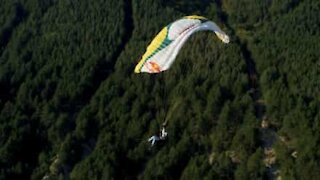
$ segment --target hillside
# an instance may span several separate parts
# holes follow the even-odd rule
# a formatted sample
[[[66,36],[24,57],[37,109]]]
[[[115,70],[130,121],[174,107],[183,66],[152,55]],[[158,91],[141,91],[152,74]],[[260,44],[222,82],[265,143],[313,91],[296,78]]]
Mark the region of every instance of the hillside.
[[[254,1],[208,0],[193,2],[186,0],[167,1],[137,0],[101,0],[87,1],[29,0],[14,1],[2,0],[0,9],[0,179],[273,179],[277,177],[284,179],[316,179],[320,172],[320,35],[320,2],[313,0]],[[211,32],[200,32],[191,36],[180,51],[171,69],[159,75],[133,73],[134,68],[154,36],[166,25],[184,16],[195,14],[204,16],[218,24],[231,38],[230,44],[223,44]],[[158,131],[163,121],[167,122],[168,139],[151,148],[147,139]]]

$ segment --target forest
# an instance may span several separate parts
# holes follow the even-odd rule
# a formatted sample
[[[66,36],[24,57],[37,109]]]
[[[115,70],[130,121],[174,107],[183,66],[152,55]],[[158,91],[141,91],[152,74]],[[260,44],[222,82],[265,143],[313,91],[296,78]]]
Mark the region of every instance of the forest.
[[[267,1],[247,0],[240,1],[224,0],[168,0],[164,1],[150,0],[94,0],[90,1],[68,0],[0,0],[0,179],[201,179],[317,179],[320,174],[320,0],[271,0]],[[191,36],[182,48],[171,68],[160,75],[143,73],[135,75],[134,68],[152,40],[163,27],[176,20],[187,15],[201,15],[217,23],[230,37],[230,44],[224,44],[211,32],[198,32]],[[163,121],[167,121],[168,139],[151,147],[148,138],[158,132]]]

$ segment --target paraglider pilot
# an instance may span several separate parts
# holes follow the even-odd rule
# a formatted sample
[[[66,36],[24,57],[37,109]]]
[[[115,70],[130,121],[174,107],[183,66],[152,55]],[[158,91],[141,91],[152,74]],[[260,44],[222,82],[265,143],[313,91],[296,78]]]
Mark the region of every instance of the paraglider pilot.
[[[161,130],[160,136],[154,135],[148,139],[148,142],[151,142],[151,146],[155,146],[153,145],[157,142],[155,141],[164,140],[165,140],[168,134],[165,129],[165,126],[163,126]]]

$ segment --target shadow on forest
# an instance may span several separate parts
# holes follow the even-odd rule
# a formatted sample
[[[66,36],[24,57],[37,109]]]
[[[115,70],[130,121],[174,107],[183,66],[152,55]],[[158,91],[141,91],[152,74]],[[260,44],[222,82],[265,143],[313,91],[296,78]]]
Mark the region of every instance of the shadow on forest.
[[[15,27],[17,27],[28,15],[27,11],[24,8],[21,4],[17,3],[14,6],[15,12],[14,16],[8,24],[1,30],[0,35],[0,56],[2,55],[3,51],[7,45],[12,35],[12,33]]]
[[[3,27],[2,28],[0,34],[0,57],[1,57],[5,49],[11,38],[12,34],[14,30],[28,15],[28,13],[21,4],[15,2],[14,7],[14,14],[10,21]],[[0,109],[2,109],[2,102],[7,102],[14,93],[9,89],[12,89],[12,85],[10,81],[10,77],[4,77],[6,78],[0,80]]]
[[[120,44],[116,49],[115,53],[113,54],[109,60],[103,59],[100,60],[95,68],[93,76],[91,82],[93,84],[86,88],[82,94],[82,98],[83,104],[88,104],[92,97],[100,86],[101,83],[114,71],[114,67],[118,58],[125,48],[126,45],[131,38],[134,27],[132,16],[132,8],[131,1],[127,1],[124,5],[124,10],[125,14],[124,15],[125,17],[124,22],[125,32],[123,36]]]

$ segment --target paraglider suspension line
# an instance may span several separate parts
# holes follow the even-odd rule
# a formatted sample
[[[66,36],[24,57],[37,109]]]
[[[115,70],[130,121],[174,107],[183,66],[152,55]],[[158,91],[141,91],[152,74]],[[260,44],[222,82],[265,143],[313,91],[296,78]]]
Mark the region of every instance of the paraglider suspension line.
[[[160,76],[160,84],[162,84],[161,87],[161,94],[162,92],[161,96],[163,104],[163,109],[164,113],[163,114],[163,118],[160,118],[163,120],[163,124],[162,122],[161,126],[165,126],[167,124],[167,120],[166,118],[168,111],[167,95],[167,93],[165,83],[165,79],[163,71]]]

